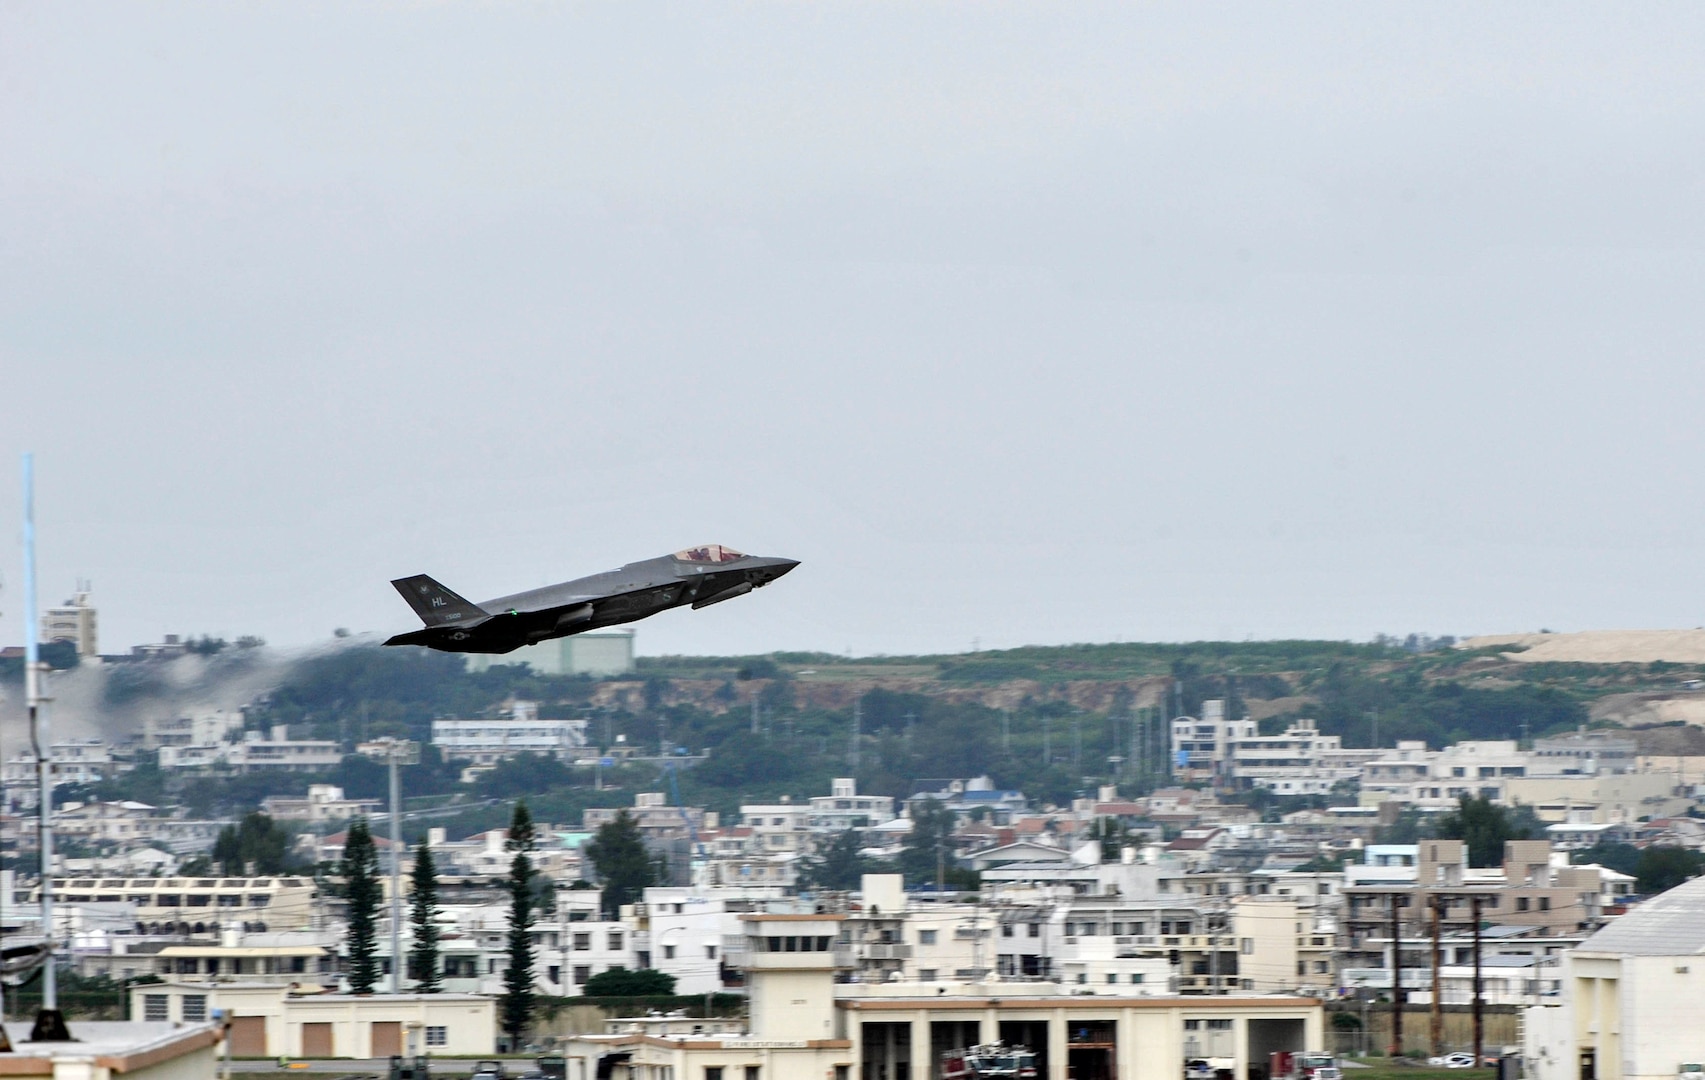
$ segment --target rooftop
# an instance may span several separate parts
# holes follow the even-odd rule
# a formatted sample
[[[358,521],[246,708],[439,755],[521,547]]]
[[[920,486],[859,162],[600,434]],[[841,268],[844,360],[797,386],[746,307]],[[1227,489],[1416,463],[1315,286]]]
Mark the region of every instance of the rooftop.
[[[1705,952],[1705,878],[1697,878],[1650,898],[1629,913],[1619,917],[1584,941],[1579,947],[1579,952],[1653,956],[1699,955]]]

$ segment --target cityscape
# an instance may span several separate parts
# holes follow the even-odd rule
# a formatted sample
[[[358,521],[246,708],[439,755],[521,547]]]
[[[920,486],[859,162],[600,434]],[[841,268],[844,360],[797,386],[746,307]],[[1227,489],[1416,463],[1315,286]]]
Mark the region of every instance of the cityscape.
[[[577,0],[3,0],[0,19],[0,1080],[1705,1080],[1705,471],[1705,203],[1705,5],[1638,5],[776,0],[604,4]]]
[[[137,717],[129,734],[52,743],[54,959],[67,1014],[189,1024],[231,1015],[230,1052],[244,1058],[370,1058],[532,1053],[592,1076],[611,1057],[679,1075],[767,1066],[786,1075],[941,1076],[959,1055],[996,1042],[1095,1080],[1146,1070],[1161,1046],[1180,1070],[1265,1074],[1403,1049],[1440,1061],[1534,1059],[1569,1038],[1583,962],[1633,964],[1656,946],[1637,925],[1705,905],[1705,749],[1669,716],[1705,703],[1705,662],[1549,659],[1606,647],[1687,654],[1692,635],[1531,635],[1518,641],[1386,636],[1369,645],[1322,643],[1103,647],[1100,672],[1075,649],[884,660],[789,654],[726,660],[635,656],[635,629],[569,636],[506,655],[432,660],[461,716],[397,702],[418,690],[418,659],[355,636],[278,668],[252,699],[222,708],[180,707],[226,665],[250,666],[267,645],[182,635],[104,655],[88,588],[40,617],[47,683],[95,677]],[[4,759],[4,926],[21,939],[41,938],[38,761],[23,747]],[[971,716],[996,771],[899,780],[885,761],[954,733]],[[1550,692],[1495,692],[1466,723],[1503,738],[1411,739],[1464,684],[1508,684],[1523,666]],[[1377,711],[1350,716],[1313,682],[1354,658],[1366,666]],[[742,772],[753,743],[800,748],[815,740],[818,762]],[[1437,681],[1421,700],[1374,692],[1411,679],[1419,664]],[[335,717],[290,708],[329,696],[343,701]],[[1168,657],[1164,674],[1131,674],[1145,653]],[[1592,685],[1558,700],[1571,662]],[[1055,797],[1054,763],[1082,786]],[[517,895],[527,899],[519,954]]]

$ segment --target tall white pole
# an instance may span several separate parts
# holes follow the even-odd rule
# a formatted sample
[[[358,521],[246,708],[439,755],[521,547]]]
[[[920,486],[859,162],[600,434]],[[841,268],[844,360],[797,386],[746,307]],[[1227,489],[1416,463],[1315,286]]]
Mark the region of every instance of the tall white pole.
[[[45,712],[41,707],[41,675],[39,654],[33,502],[33,454],[25,453],[23,457],[24,543],[25,569],[25,690],[32,740],[37,758],[39,802],[39,837],[41,896],[41,929],[48,956],[44,965],[42,1007],[44,1011],[57,1011],[56,958],[54,954],[53,889],[52,783],[49,732]]]
[[[391,834],[391,945],[392,949],[391,982],[391,994],[400,993],[403,958],[401,952],[401,899],[400,876],[401,845],[398,758],[402,746],[393,742],[389,749],[390,830]]]

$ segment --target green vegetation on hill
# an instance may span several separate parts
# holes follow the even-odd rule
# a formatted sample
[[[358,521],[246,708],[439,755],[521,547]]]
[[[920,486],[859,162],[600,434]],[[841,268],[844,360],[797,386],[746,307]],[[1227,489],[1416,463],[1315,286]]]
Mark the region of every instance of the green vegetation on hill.
[[[1167,720],[1179,706],[1194,715],[1209,698],[1224,698],[1234,716],[1256,716],[1265,732],[1306,716],[1353,747],[1410,738],[1437,746],[1461,739],[1534,737],[1584,724],[1590,704],[1600,696],[1674,687],[1701,673],[1681,665],[1521,664],[1490,650],[1460,650],[1385,639],[1373,644],[1321,641],[1215,642],[1030,647],[965,655],[848,658],[816,653],[777,653],[766,657],[643,657],[633,675],[614,680],[538,676],[517,663],[470,674],[462,657],[418,650],[351,645],[299,662],[247,714],[251,728],[289,723],[293,735],[339,740],[346,748],[386,734],[428,742],[434,717],[493,715],[508,698],[537,701],[544,717],[587,717],[595,746],[625,745],[648,759],[603,770],[598,791],[591,770],[524,756],[463,786],[459,769],[428,746],[420,764],[404,769],[403,788],[410,798],[466,802],[464,816],[430,821],[464,831],[503,825],[508,809],[493,802],[525,795],[539,820],[574,824],[585,807],[627,804],[635,791],[671,788],[659,761],[683,762],[675,777],[683,801],[731,814],[741,803],[821,794],[834,776],[856,775],[862,790],[904,797],[922,780],[988,774],[999,784],[1055,804],[1114,779],[1128,795],[1165,782]],[[386,772],[377,763],[353,755],[323,777],[302,774],[205,777],[188,784],[148,765],[85,794],[186,803],[194,814],[240,816],[268,794],[301,793],[310,782],[337,782],[351,797],[384,797]],[[146,692],[147,680],[162,677],[140,665],[108,688],[119,696]],[[860,699],[855,769],[852,705]]]

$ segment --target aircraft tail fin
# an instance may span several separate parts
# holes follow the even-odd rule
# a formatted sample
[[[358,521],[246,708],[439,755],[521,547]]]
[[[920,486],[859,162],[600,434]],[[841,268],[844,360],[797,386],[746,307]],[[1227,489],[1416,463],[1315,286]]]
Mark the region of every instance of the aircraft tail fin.
[[[489,613],[458,595],[429,576],[418,575],[391,581],[393,585],[428,627],[471,623],[489,618]]]

